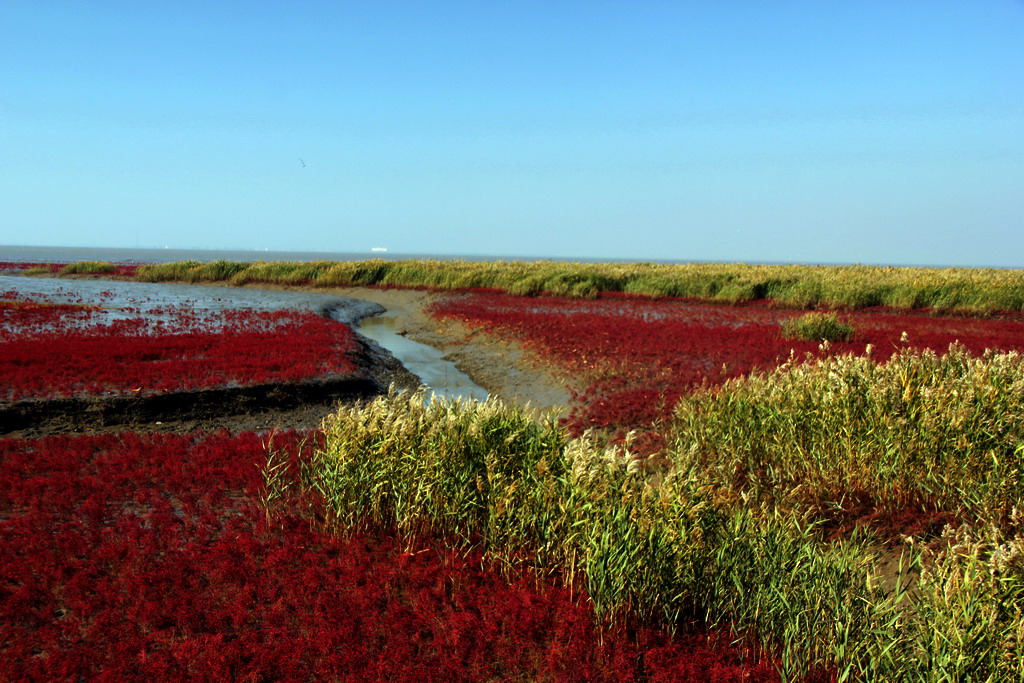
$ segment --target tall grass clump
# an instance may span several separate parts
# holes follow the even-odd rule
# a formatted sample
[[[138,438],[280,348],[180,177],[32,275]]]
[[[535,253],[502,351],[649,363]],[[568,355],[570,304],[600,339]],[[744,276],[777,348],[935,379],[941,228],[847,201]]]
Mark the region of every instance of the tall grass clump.
[[[22,273],[25,276],[52,276],[52,271],[50,268],[44,267],[39,266],[25,269]]]
[[[326,444],[314,460],[315,476],[312,480],[339,522],[347,528],[394,528],[411,541],[441,532],[465,545],[481,544],[487,547],[514,547],[539,531],[523,516],[546,505],[520,496],[545,494],[534,485],[536,479],[557,465],[564,437],[552,422],[540,423],[533,416],[492,401],[477,403],[425,401],[422,394],[402,393],[382,397],[362,407],[343,408],[325,421]]]
[[[907,621],[908,638],[915,646],[912,652],[916,680],[947,681],[1024,681],[1024,619],[1021,614],[1024,601],[1024,538],[1019,533],[1021,519],[1015,519],[1016,533],[1009,535],[994,529],[963,527],[955,531],[948,529],[941,542],[921,552],[921,578],[917,587],[918,599],[914,601],[913,619]]]
[[[304,465],[303,484],[320,494],[337,529],[395,528],[410,544],[439,535],[462,547],[480,547],[499,567],[526,564],[585,589],[599,617],[733,630],[738,639],[759,642],[779,660],[784,681],[827,670],[841,681],[999,681],[1024,679],[1024,359],[1017,353],[987,353],[979,359],[954,344],[946,354],[902,351],[885,364],[854,356],[808,359],[683,398],[675,412],[667,461],[638,458],[589,434],[571,440],[551,421],[500,403],[425,401],[422,395],[393,394],[364,405],[343,407],[325,422],[324,442]],[[817,519],[818,513],[866,497],[880,506],[947,510],[962,519],[959,526],[895,549],[878,544],[866,531],[827,541]]]
[[[116,268],[113,263],[102,261],[81,261],[70,263],[64,266],[60,269],[59,274],[63,275],[78,274],[98,274],[113,273]]]
[[[322,274],[334,264],[326,261],[306,262],[272,262],[258,261],[249,264],[232,275],[230,279],[231,283],[237,285],[252,283],[268,283],[286,285],[314,284]]]
[[[836,313],[815,313],[811,312],[796,318],[785,319],[781,324],[783,336],[788,339],[818,342],[824,341],[833,342],[849,342],[853,335],[855,329],[850,324],[841,322]]]
[[[570,441],[550,422],[493,401],[478,403],[425,402],[421,395],[390,395],[363,406],[343,407],[325,422],[325,444],[305,466],[303,481],[323,497],[335,525],[341,529],[394,528],[410,542],[437,534],[463,546],[480,546],[499,565],[525,562],[585,588],[599,616],[687,625],[729,625],[739,635],[756,639],[780,654],[787,677],[796,677],[833,666],[851,673],[866,671],[898,635],[897,624],[903,592],[887,593],[871,582],[875,554],[860,540],[823,545],[809,525],[785,513],[761,515],[742,507],[727,509],[693,469],[658,470],[618,449],[609,449],[588,436]]]
[[[216,282],[229,280],[247,267],[245,264],[224,260],[216,260],[195,267],[190,270],[188,279],[192,282]]]
[[[677,406],[673,431],[676,446],[688,466],[701,468],[716,485],[763,500],[786,499],[841,509],[851,499],[866,497],[883,508],[924,506],[1000,525],[1014,508],[1024,509],[1024,360],[1019,353],[989,353],[977,358],[954,344],[942,357],[928,351],[903,350],[881,365],[864,356],[839,356],[803,363],[793,360],[770,372],[728,382],[719,390],[686,396]]]
[[[150,282],[164,282],[168,281],[193,282],[192,273],[204,265],[198,260],[186,260],[177,262],[141,265],[136,272],[135,278],[141,281]]]
[[[389,262],[379,259],[364,261],[340,262],[329,264],[317,277],[315,283],[320,286],[371,286],[379,284],[383,281],[389,270]]]

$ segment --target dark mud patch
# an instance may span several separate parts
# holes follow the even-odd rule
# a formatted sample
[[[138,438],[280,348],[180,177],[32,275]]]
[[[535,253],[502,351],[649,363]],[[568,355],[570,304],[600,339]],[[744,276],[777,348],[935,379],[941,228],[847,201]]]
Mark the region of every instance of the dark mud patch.
[[[343,404],[369,399],[388,391],[391,386],[403,391],[419,388],[419,379],[407,371],[394,357],[367,339],[354,359],[360,369],[359,375],[317,378],[295,383],[273,383],[235,387],[223,387],[148,395],[85,396],[47,400],[30,400],[0,403],[0,437],[35,438],[51,435],[131,431],[184,433],[197,430],[264,431],[275,429],[307,429],[319,427],[325,417]]]

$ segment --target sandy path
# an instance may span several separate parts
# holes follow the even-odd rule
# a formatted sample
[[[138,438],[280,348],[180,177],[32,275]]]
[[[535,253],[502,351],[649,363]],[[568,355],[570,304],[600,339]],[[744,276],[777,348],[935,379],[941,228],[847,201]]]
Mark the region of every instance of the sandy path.
[[[396,314],[400,331],[415,341],[429,345],[442,351],[448,359],[490,393],[506,402],[564,413],[570,400],[570,393],[564,382],[556,376],[529,352],[516,343],[499,340],[493,336],[452,321],[437,321],[425,312],[425,306],[446,294],[419,290],[352,287],[354,288],[330,288],[317,291],[376,302]]]

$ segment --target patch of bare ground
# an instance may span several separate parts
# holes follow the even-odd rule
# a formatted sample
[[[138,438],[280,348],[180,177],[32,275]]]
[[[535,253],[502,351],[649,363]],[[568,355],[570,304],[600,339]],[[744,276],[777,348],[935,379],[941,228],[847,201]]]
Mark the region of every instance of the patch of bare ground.
[[[447,294],[422,290],[356,287],[321,290],[328,293],[376,302],[395,314],[399,332],[413,340],[441,350],[449,360],[491,394],[508,403],[520,405],[528,404],[540,410],[564,413],[571,398],[568,378],[560,377],[528,350],[518,344],[450,320],[438,321],[426,312],[426,306]]]

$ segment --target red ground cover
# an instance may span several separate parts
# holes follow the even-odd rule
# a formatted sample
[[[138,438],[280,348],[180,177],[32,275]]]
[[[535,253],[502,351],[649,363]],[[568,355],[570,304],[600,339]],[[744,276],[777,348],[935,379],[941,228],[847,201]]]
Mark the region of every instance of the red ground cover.
[[[714,648],[708,636],[671,637],[655,630],[597,629],[583,596],[524,576],[511,582],[480,569],[480,559],[435,550],[404,552],[392,538],[339,537],[310,530],[316,502],[292,497],[278,502],[271,516],[253,502],[261,490],[259,467],[265,458],[263,438],[251,434],[112,435],[0,441],[0,680],[453,680],[778,681],[769,661],[741,665],[731,650]],[[277,435],[275,446],[294,452],[298,434]]]
[[[567,425],[576,433],[591,427],[621,430],[647,426],[666,415],[681,395],[704,383],[713,385],[755,370],[776,367],[792,354],[821,354],[818,343],[793,341],[782,337],[780,321],[806,312],[772,308],[762,303],[734,306],[679,300],[660,300],[609,294],[596,300],[543,297],[530,298],[487,292],[451,295],[433,304],[430,312],[438,318],[450,317],[518,340],[537,351],[541,357],[555,362],[569,375],[587,380],[587,388],[578,395]],[[956,340],[977,354],[988,348],[1024,349],[1024,318],[1018,315],[998,320],[895,312],[878,309],[840,314],[857,329],[852,342],[833,344],[828,353],[864,353],[870,343],[873,357],[883,362],[899,349],[909,346],[943,352]],[[900,341],[906,331],[908,342]]]
[[[7,293],[0,296],[0,400],[126,393],[151,393],[202,388],[295,381],[328,375],[353,375],[358,371],[350,355],[358,349],[353,331],[346,326],[309,312],[235,310],[200,313],[187,306],[120,310],[121,318],[113,320],[100,306],[85,303],[57,304]]]

